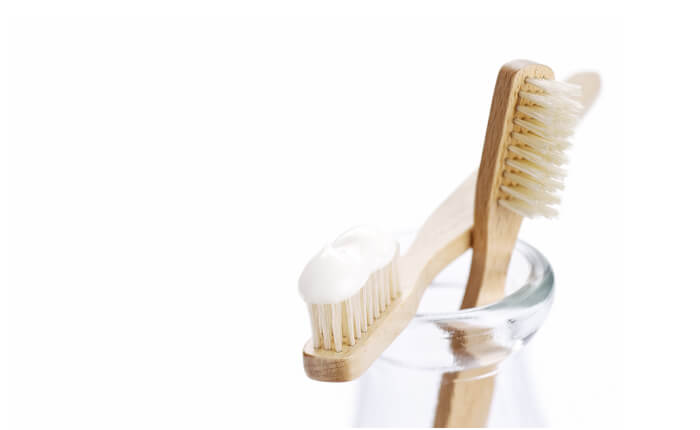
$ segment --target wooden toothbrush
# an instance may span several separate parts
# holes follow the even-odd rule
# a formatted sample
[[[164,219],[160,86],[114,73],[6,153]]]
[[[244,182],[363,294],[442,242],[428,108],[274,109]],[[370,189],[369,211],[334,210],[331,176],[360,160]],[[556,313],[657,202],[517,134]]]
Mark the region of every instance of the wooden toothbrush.
[[[379,317],[370,322],[360,338],[353,341],[352,345],[345,339],[339,352],[333,349],[315,347],[313,339],[308,341],[303,349],[304,369],[309,377],[316,380],[336,382],[349,381],[358,377],[373,363],[409,323],[416,313],[420,300],[426,288],[440,271],[471,247],[471,231],[473,223],[476,174],[472,174],[433,212],[423,225],[407,252],[399,257],[397,263],[397,277],[400,287],[400,294],[380,313]]]
[[[490,304],[504,297],[507,271],[523,217],[553,216],[557,213],[552,206],[560,202],[557,193],[563,186],[564,171],[560,166],[566,162],[564,152],[569,146],[567,141],[585,107],[576,100],[580,97],[580,86],[554,81],[554,74],[548,67],[525,60],[518,60],[506,64],[500,70],[494,91],[477,183],[472,241],[473,253],[469,277],[461,309]],[[494,387],[494,365],[485,368],[444,374],[434,422],[434,427],[484,427],[487,423]]]

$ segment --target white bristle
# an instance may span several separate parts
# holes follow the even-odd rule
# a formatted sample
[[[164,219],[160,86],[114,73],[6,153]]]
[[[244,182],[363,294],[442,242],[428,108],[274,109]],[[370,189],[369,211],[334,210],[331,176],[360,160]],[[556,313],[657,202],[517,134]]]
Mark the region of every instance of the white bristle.
[[[351,346],[366,333],[368,329],[381,315],[400,294],[397,265],[398,257],[398,251],[393,259],[387,265],[371,274],[366,283],[352,296],[338,303],[332,304],[308,304],[309,309],[314,347],[340,352],[344,344]]]
[[[507,149],[505,162],[506,168],[500,188],[499,204],[504,207],[524,217],[552,217],[558,215],[554,206],[561,202],[557,194],[563,187],[563,179],[567,175],[562,166],[568,162],[565,152],[570,146],[568,139],[573,133],[583,111],[583,106],[579,101],[582,91],[580,86],[551,80],[530,78],[526,80],[526,85],[519,93],[519,99],[517,104],[511,143]]]

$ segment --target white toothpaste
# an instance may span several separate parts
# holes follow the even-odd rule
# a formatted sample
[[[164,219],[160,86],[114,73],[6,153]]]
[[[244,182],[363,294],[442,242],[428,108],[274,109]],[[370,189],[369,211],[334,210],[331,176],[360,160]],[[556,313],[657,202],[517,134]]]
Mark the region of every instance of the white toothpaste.
[[[299,279],[299,290],[304,301],[310,304],[332,304],[341,302],[351,297],[363,287],[373,273],[389,264],[398,252],[398,243],[388,235],[373,228],[365,226],[351,228],[322,249],[305,267]]]

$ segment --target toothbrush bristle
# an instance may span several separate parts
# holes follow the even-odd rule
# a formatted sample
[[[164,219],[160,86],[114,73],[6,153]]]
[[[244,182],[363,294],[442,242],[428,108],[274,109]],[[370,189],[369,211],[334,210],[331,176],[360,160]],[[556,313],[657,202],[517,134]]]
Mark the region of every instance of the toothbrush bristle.
[[[553,217],[557,215],[556,205],[560,202],[557,192],[561,190],[566,173],[563,167],[568,161],[565,152],[570,146],[568,139],[573,133],[583,111],[583,106],[580,101],[582,91],[580,86],[553,80],[528,78],[520,89],[513,121],[513,128],[510,144],[507,149],[505,165],[498,202],[502,206],[522,216],[531,218],[540,216]]]
[[[344,345],[352,346],[366,333],[368,329],[400,294],[398,276],[398,251],[389,263],[382,268],[372,273],[366,283],[352,296],[338,303],[330,304],[308,304],[311,322],[314,348],[318,348],[340,352]]]

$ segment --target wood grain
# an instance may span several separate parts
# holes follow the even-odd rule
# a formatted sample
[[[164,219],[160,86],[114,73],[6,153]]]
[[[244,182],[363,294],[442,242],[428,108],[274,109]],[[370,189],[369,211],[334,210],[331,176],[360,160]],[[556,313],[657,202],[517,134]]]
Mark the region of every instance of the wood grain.
[[[494,387],[494,377],[491,373],[495,371],[495,366],[490,366],[485,368],[473,369],[465,371],[445,373],[442,377],[434,423],[434,427],[438,428],[451,427],[484,427],[487,423]]]

